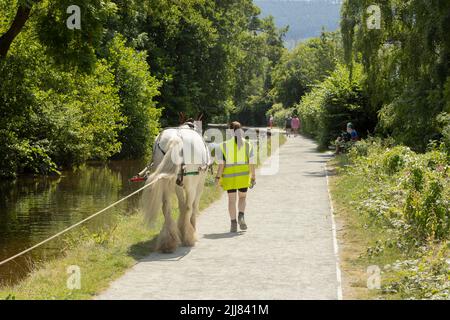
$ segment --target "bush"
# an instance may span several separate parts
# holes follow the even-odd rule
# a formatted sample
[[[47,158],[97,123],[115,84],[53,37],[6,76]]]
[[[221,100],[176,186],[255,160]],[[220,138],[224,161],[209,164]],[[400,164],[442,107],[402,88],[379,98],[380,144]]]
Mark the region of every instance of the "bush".
[[[406,202],[404,208],[404,215],[407,222],[411,227],[411,235],[420,239],[443,239],[448,238],[450,230],[450,208],[448,195],[448,191],[446,197],[444,188],[449,187],[441,173],[437,171],[431,171],[417,165],[409,170],[405,183],[405,187],[407,191]]]
[[[385,134],[394,137],[397,142],[403,144],[410,146],[414,151],[424,152],[429,142],[433,140],[439,140],[446,136],[447,124],[446,113],[441,113],[442,103],[433,100],[430,96],[434,96],[439,94],[437,92],[433,95],[433,90],[425,83],[419,82],[406,85],[403,93],[399,95],[390,103],[383,106],[379,113],[379,122],[378,127],[379,131]]]
[[[367,180],[367,185],[371,186],[372,192],[368,193],[366,199],[361,199],[361,208],[367,212],[378,212],[375,216],[381,221],[385,222],[398,233],[398,239],[415,244],[424,243],[431,240],[441,240],[450,238],[450,182],[449,178],[450,168],[449,156],[443,149],[431,146],[431,150],[425,154],[417,154],[407,147],[401,146],[388,147],[375,140],[358,142],[348,155],[353,165],[351,172]],[[371,207],[380,201],[384,203],[384,207]]]
[[[419,154],[404,146],[395,144],[393,139],[383,140],[371,137],[354,144],[347,156],[346,166],[339,169],[343,173],[338,186],[349,188],[348,195],[343,192],[335,193],[345,198],[345,209],[360,216],[355,219],[356,224],[351,226],[365,233],[363,239],[368,241],[369,248],[360,257],[364,263],[383,265],[382,294],[390,294],[389,298],[418,299],[448,299],[450,290],[448,253],[450,234],[450,158],[443,145],[435,143],[429,145],[427,153]]]
[[[0,131],[2,135],[0,142],[0,163],[2,168],[0,175],[4,177],[14,177],[16,173],[24,172],[45,174],[55,172],[57,166],[67,166],[79,164],[90,159],[104,160],[119,152],[121,145],[117,138],[124,120],[119,111],[120,102],[118,92],[114,85],[114,77],[104,60],[98,60],[94,65],[92,72],[88,74],[73,70],[60,69],[50,57],[40,54],[43,50],[39,44],[30,39],[25,38],[30,35],[24,34],[24,38],[16,42],[12,55],[0,63]]]
[[[108,52],[107,57],[110,67],[113,71],[115,78],[115,85],[119,88],[120,102],[120,108],[121,112],[127,119],[125,128],[120,133],[119,140],[122,144],[122,149],[120,153],[120,157],[133,158],[138,158],[146,156],[150,154],[154,138],[159,133],[159,121],[161,114],[161,109],[156,108],[155,98],[159,93],[158,89],[160,82],[150,75],[149,67],[146,61],[146,55],[144,52],[138,53],[134,49],[126,47],[124,38],[118,33],[111,41],[108,46]]]
[[[400,170],[404,169],[405,165],[406,165],[408,156],[411,156],[411,151],[408,147],[400,146],[395,147],[387,150],[383,153],[382,158],[382,166],[386,174],[391,175],[400,172]]]
[[[268,117],[273,114],[274,119],[274,125],[280,128],[284,128],[286,123],[286,119],[294,114],[294,110],[293,108],[289,109],[284,109],[282,104],[274,104],[270,110],[266,113],[267,117]]]
[[[448,300],[450,297],[450,271],[447,256],[448,246],[445,242],[444,244],[423,254],[417,259],[402,261],[386,267],[387,271],[394,271],[397,276],[394,281],[390,281],[383,285],[382,289],[384,293],[396,294],[402,299],[419,299],[442,300]]]
[[[323,82],[302,98],[301,102],[297,105],[297,109],[303,124],[303,131],[318,139],[321,146],[326,147],[339,136],[346,127],[347,122],[351,122],[355,125],[358,132],[363,135],[368,131],[372,131],[376,123],[376,114],[370,110],[367,100],[362,91],[363,72],[361,66],[355,66],[352,79],[348,70],[345,66],[339,65],[335,71]]]

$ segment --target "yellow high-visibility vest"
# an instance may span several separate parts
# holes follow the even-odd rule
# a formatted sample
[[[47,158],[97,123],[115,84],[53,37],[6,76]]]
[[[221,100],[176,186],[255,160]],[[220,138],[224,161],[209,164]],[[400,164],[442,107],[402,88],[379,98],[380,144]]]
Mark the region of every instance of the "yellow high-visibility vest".
[[[252,152],[252,146],[246,141],[239,149],[234,138],[230,139],[221,144],[221,150],[225,161],[224,170],[220,181],[224,190],[229,190],[245,188],[249,188],[251,184],[250,168],[249,164],[250,160],[250,155]]]

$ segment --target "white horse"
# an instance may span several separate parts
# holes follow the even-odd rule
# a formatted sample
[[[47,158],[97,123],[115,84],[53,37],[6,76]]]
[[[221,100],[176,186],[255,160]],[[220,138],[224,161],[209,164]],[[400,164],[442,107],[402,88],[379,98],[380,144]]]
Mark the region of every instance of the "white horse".
[[[199,213],[199,205],[205,182],[207,172],[212,160],[209,150],[200,134],[188,125],[183,125],[177,128],[166,129],[159,134],[153,147],[153,162],[151,166],[156,170],[146,179],[146,184],[154,183],[145,190],[142,197],[142,210],[147,224],[152,224],[162,208],[165,221],[157,242],[157,250],[166,253],[174,252],[179,245],[194,246],[196,241],[196,218]],[[180,213],[177,226],[172,216],[171,199],[174,192],[177,195]],[[149,169],[145,169],[139,175],[143,175]]]

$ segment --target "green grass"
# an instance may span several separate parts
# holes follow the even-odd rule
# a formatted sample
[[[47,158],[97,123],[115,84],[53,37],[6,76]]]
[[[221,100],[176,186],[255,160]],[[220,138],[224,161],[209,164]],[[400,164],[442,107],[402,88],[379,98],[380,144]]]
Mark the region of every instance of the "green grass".
[[[368,248],[376,248],[377,241],[385,242],[389,236],[383,228],[376,224],[365,214],[357,210],[355,205],[368,190],[369,186],[364,179],[359,176],[347,175],[341,171],[348,164],[346,156],[338,156],[328,164],[329,168],[334,168],[334,174],[330,178],[330,190],[335,211],[337,223],[339,227],[338,235],[340,244],[340,254],[344,285],[343,290],[345,299],[372,299],[377,297],[381,293],[377,290],[373,291],[367,289],[367,267],[374,265],[382,267],[401,258],[400,252],[394,249],[389,249],[381,255],[368,255]]]
[[[90,299],[108,287],[111,282],[122,275],[142,258],[151,253],[162,224],[162,214],[154,230],[150,230],[143,225],[142,216],[138,214],[124,215],[115,214],[109,226],[103,230],[91,231],[85,228],[81,228],[60,239],[64,245],[64,254],[58,257],[40,264],[35,265],[34,271],[27,277],[15,285],[0,287],[0,299],[35,299],[39,300]],[[222,190],[214,186],[214,176],[209,173],[200,206],[201,211],[222,196]],[[81,273],[81,289],[72,290],[67,288],[67,281],[70,275],[67,273],[68,267],[74,265],[79,266]],[[287,140],[280,135],[280,146]],[[270,145],[268,155],[272,151]],[[179,213],[175,208],[175,216]]]
[[[401,249],[394,245],[386,245],[393,242],[393,228],[358,208],[361,203],[362,199],[367,199],[369,194],[373,191],[374,183],[383,183],[384,180],[374,182],[362,174],[352,174],[345,168],[349,165],[347,156],[341,155],[330,161],[328,165],[334,172],[330,178],[330,190],[335,210],[340,248],[341,267],[343,278],[344,299],[401,299],[410,298],[421,299],[439,292],[440,288],[445,288],[445,271],[438,270],[438,264],[446,254],[446,242],[429,243],[421,252],[420,248],[414,247]],[[367,286],[368,275],[367,271],[369,266],[378,266],[381,271],[381,290],[369,290]],[[404,270],[392,267],[405,260],[410,261],[417,261],[417,269]],[[436,275],[442,278],[436,281]]]
[[[81,229],[65,239],[67,246],[64,256],[56,258],[37,266],[35,271],[15,286],[0,288],[0,298],[31,299],[90,299],[96,294],[107,288],[110,282],[120,276],[140,259],[152,252],[159,228],[150,231],[142,224],[142,217],[139,213],[131,215],[117,215],[115,224],[106,230],[94,233]],[[71,290],[67,288],[66,282],[69,277],[66,269],[72,265],[80,266],[81,275],[81,290]],[[212,186],[207,186],[202,197],[201,206],[202,210],[220,197],[222,191]],[[161,221],[156,225],[161,226]]]

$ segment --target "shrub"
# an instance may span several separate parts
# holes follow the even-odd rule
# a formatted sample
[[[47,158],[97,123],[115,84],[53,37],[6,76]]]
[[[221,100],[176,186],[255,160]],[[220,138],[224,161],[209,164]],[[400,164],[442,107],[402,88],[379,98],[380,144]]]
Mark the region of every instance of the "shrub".
[[[450,208],[449,201],[446,197],[444,188],[448,187],[448,183],[444,182],[445,177],[440,173],[436,171],[431,171],[417,165],[409,170],[408,177],[405,182],[405,186],[407,191],[406,202],[404,208],[404,213],[407,223],[412,226],[412,232],[411,236],[422,240],[431,239],[444,239],[449,236],[450,228]]]
[[[108,54],[107,58],[115,77],[115,84],[119,91],[121,113],[127,118],[126,125],[120,133],[119,140],[122,144],[121,157],[132,158],[139,158],[149,155],[154,137],[158,134],[159,128],[159,121],[161,114],[161,109],[156,108],[155,98],[159,93],[160,82],[150,75],[149,66],[146,61],[146,55],[144,52],[138,53],[134,49],[126,47],[124,38],[118,33],[111,41],[108,46]]]
[[[346,123],[353,122],[360,134],[373,130],[376,122],[376,114],[369,109],[369,105],[367,100],[362,91],[363,74],[361,66],[355,66],[352,79],[348,70],[345,66],[339,65],[335,71],[324,81],[303,97],[297,109],[302,120],[304,132],[310,134],[319,140],[320,145],[326,147],[332,141],[336,139],[346,127]]]
[[[350,171],[364,179],[374,192],[367,193],[366,198],[361,199],[361,208],[372,216],[384,222],[388,221],[388,225],[396,230],[400,239],[415,243],[423,243],[429,240],[437,240],[448,239],[450,235],[450,196],[449,166],[450,162],[447,152],[435,147],[425,154],[418,154],[403,146],[387,146],[374,139],[358,142],[350,152],[349,156],[353,166]],[[383,202],[383,210],[378,204]]]
[[[448,300],[450,296],[450,271],[447,256],[447,245],[445,243],[433,250],[426,252],[417,259],[402,261],[386,267],[387,271],[394,271],[397,276],[394,281],[389,281],[383,285],[382,290],[384,293],[397,294],[402,299],[419,299],[442,300]]]
[[[0,160],[1,168],[0,175],[4,177],[14,177],[16,173],[26,172],[43,174],[55,172],[57,166],[79,164],[90,159],[105,160],[120,150],[121,145],[117,138],[124,119],[120,114],[118,89],[114,86],[114,77],[104,60],[99,60],[94,64],[92,72],[88,74],[69,69],[62,69],[56,65],[50,57],[41,54],[42,47],[31,39],[21,39],[15,42],[13,54],[0,63],[0,131],[2,135],[0,142]],[[30,35],[24,34],[25,38]]]
[[[121,144],[118,140],[118,133],[123,127],[124,118],[121,114],[119,108],[120,102],[117,88],[114,87],[114,78],[104,60],[100,60],[95,64],[93,74],[76,74],[53,69],[49,64],[46,74],[39,75],[40,80],[32,79],[33,94],[35,98],[35,112],[40,120],[33,124],[35,128],[35,136],[44,137],[50,141],[50,155],[58,164],[68,166],[80,164],[88,160],[105,160],[120,151]]]
[[[390,103],[383,106],[379,113],[379,119],[378,128],[380,132],[393,136],[398,143],[404,144],[410,146],[414,151],[424,152],[428,144],[431,140],[437,140],[441,139],[440,130],[444,136],[447,130],[443,123],[439,124],[440,121],[445,123],[440,103],[432,100],[430,96],[433,96],[432,91],[427,84],[420,82],[406,85],[403,93],[399,95]]]
[[[288,117],[293,115],[294,110],[293,108],[289,109],[284,109],[282,104],[274,104],[270,110],[265,114],[268,116],[273,115],[274,119],[274,123],[276,127],[277,126],[281,128],[285,127],[286,120]]]
[[[405,167],[407,160],[408,155],[411,155],[411,151],[408,147],[400,146],[395,147],[387,150],[383,153],[382,162],[383,168],[385,172],[390,175],[397,173]]]

